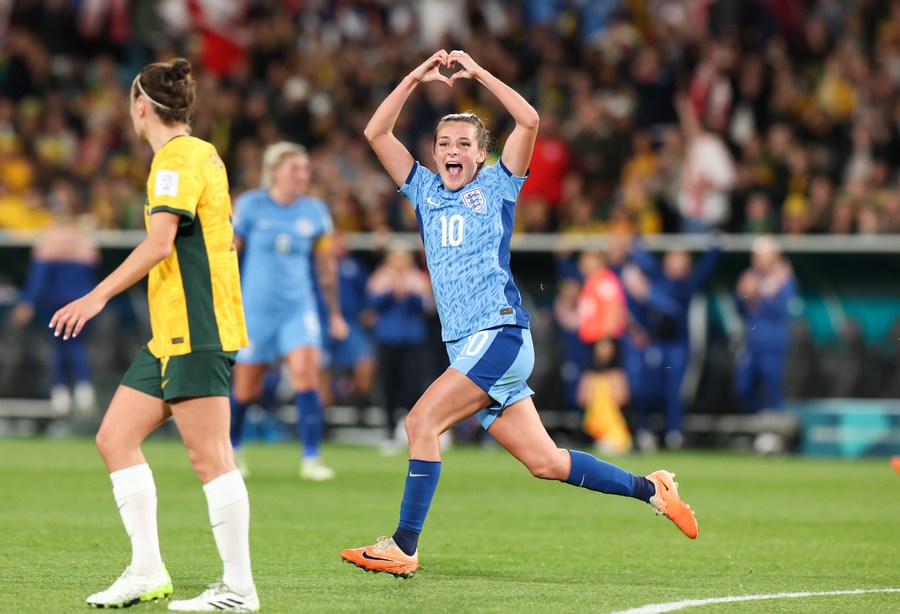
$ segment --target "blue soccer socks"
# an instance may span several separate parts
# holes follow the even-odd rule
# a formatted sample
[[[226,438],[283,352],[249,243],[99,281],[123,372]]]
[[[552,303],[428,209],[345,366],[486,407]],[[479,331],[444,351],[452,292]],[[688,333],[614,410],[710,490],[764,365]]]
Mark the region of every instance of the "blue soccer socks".
[[[609,463],[603,461],[587,453],[575,450],[569,450],[571,458],[571,471],[565,482],[572,485],[609,494],[632,497],[648,502],[650,498],[655,492],[655,487],[648,479],[631,473]]]
[[[231,411],[230,436],[232,445],[235,448],[240,447],[242,440],[242,433],[247,412],[250,404],[240,402],[232,395],[230,399]]]
[[[410,459],[403,498],[401,504],[399,526],[393,537],[398,546],[405,553],[410,556],[416,551],[418,538],[421,532],[440,477],[441,461],[426,461]]]
[[[323,436],[323,407],[317,391],[296,392],[295,401],[298,412],[298,427],[303,449],[303,458],[318,458],[320,454],[320,446]]]

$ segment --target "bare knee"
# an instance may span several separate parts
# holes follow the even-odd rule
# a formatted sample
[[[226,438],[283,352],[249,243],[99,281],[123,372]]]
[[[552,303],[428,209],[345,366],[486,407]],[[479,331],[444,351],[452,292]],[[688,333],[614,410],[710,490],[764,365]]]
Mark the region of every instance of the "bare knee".
[[[233,455],[230,442],[208,442],[200,446],[187,446],[189,460],[195,472],[204,484],[221,475],[234,469]]]
[[[113,454],[114,446],[112,438],[108,435],[104,429],[99,429],[96,435],[95,441],[98,451],[104,460],[108,459]]]
[[[100,428],[95,438],[95,443],[101,456],[108,465],[115,464],[116,458],[126,455],[130,452],[139,448],[139,442],[131,445],[120,435],[109,429]]]
[[[438,427],[433,421],[428,419],[423,411],[409,411],[405,419],[405,428],[409,441],[416,441],[421,439],[433,437],[437,438],[440,434]]]
[[[569,456],[566,450],[557,448],[550,454],[538,455],[524,459],[523,462],[534,477],[541,479],[552,480],[564,480],[568,477],[570,470],[570,463]]]

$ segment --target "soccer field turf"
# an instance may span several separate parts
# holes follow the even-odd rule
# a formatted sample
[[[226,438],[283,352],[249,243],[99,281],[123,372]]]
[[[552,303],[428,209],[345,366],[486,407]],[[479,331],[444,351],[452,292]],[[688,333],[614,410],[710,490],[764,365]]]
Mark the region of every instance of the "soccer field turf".
[[[341,549],[366,545],[395,528],[406,467],[405,457],[384,458],[373,449],[327,446],[324,458],[338,471],[338,479],[324,483],[301,482],[297,476],[298,452],[294,446],[249,446],[253,570],[264,612],[609,612],[683,600],[780,593],[900,588],[900,479],[883,459],[855,461],[764,458],[718,453],[689,453],[618,458],[615,463],[641,474],[664,467],[678,474],[681,493],[697,512],[701,536],[689,541],[666,519],[656,517],[645,503],[534,479],[516,461],[500,450],[457,448],[446,452],[441,480],[420,544],[420,571],[410,581],[366,573],[340,560]],[[109,585],[128,563],[130,550],[113,501],[108,476],[90,440],[0,440],[0,518],[4,530],[0,550],[0,612],[84,612],[84,597]],[[158,484],[160,544],[179,599],[192,596],[221,573],[202,491],[179,442],[154,438],[144,447]],[[861,594],[811,596],[691,607],[688,612],[900,612],[900,591]],[[145,604],[132,611],[162,612],[166,605]]]

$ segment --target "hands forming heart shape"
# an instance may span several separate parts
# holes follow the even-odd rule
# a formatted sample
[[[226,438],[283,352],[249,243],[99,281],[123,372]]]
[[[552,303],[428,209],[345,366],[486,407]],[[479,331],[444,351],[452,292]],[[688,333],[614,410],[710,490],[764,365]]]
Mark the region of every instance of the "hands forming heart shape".
[[[452,88],[457,79],[477,79],[477,72],[480,68],[468,54],[460,50],[455,50],[449,53],[442,49],[434,54],[410,74],[417,80],[422,83],[433,81],[441,81]],[[441,72],[441,68],[452,69],[458,65],[460,69],[448,76]]]

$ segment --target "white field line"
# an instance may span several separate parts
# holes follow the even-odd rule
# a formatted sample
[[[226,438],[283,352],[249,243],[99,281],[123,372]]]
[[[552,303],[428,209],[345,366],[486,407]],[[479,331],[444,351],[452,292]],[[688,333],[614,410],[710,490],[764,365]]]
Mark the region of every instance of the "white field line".
[[[676,611],[691,607],[727,603],[766,600],[826,596],[859,595],[874,593],[900,593],[900,588],[885,588],[883,589],[867,589],[814,592],[791,592],[767,594],[748,595],[686,600],[667,603],[651,604],[617,612],[612,614],[658,614]]]

